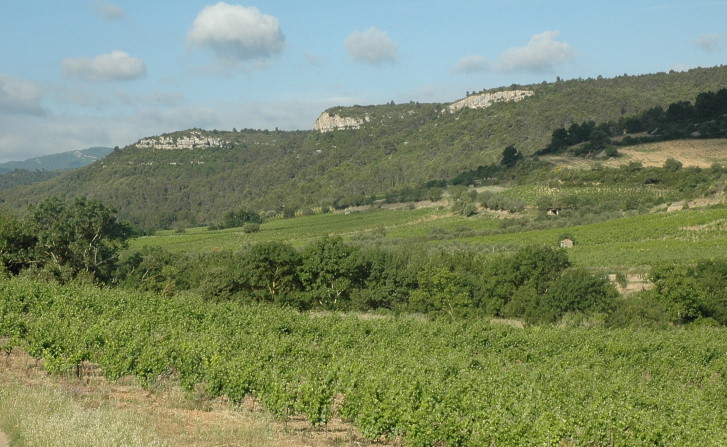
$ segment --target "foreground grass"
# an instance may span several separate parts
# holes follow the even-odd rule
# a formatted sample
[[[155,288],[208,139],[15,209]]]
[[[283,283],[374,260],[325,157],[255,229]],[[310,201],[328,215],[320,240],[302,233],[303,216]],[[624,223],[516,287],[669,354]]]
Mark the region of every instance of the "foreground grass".
[[[108,402],[89,408],[73,398],[72,391],[65,391],[48,383],[39,384],[33,386],[16,382],[4,374],[0,391],[0,426],[13,440],[13,446],[83,447],[106,446],[169,446],[174,445],[159,438],[148,425],[148,420],[144,415],[117,408]]]
[[[223,399],[212,399],[201,388],[192,393],[183,392],[174,381],[158,382],[153,390],[141,388],[130,376],[115,382],[106,381],[95,366],[86,364],[80,378],[67,374],[48,375],[43,368],[43,363],[33,359],[17,347],[11,354],[0,359],[0,430],[9,436],[14,447],[179,446],[211,447],[216,446],[261,447],[323,447],[339,445],[369,445],[356,437],[349,424],[333,423],[324,429],[311,429],[303,418],[293,419],[284,424],[275,420],[258,406],[232,406]]]

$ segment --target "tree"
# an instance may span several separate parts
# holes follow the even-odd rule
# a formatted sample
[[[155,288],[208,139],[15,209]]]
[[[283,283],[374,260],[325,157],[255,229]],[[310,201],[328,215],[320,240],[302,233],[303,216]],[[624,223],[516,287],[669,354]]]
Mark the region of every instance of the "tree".
[[[552,132],[550,145],[546,149],[545,153],[557,153],[568,146],[568,131],[564,128],[558,128]]]
[[[652,269],[650,273],[650,278],[654,285],[654,287],[651,292],[655,296],[657,300],[666,304],[668,310],[674,322],[683,323],[689,322],[702,316],[700,312],[700,307],[701,295],[699,283],[695,277],[691,274],[688,267],[682,266],[660,266]]]
[[[556,280],[551,284],[546,293],[542,297],[540,302],[542,319],[546,321],[555,321],[568,312],[580,312],[584,313],[597,312],[605,312],[611,309],[618,294],[614,286],[606,278],[595,276],[583,268],[568,269]]]
[[[249,252],[244,255],[240,267],[239,273],[241,288],[262,296],[265,300],[276,301],[283,295],[301,290],[301,284],[298,269],[302,261],[301,256],[292,246],[278,242],[268,242],[255,245]]]
[[[509,145],[503,150],[500,165],[512,168],[511,167],[515,166],[523,157],[522,153],[516,149],[514,145]]]
[[[52,270],[59,279],[69,280],[84,271],[98,280],[105,281],[109,280],[118,260],[120,250],[126,247],[128,238],[133,234],[131,225],[117,221],[115,209],[104,206],[100,201],[78,198],[72,201],[55,197],[46,200],[33,210],[29,217],[29,225],[37,240],[35,251],[36,261]]]
[[[303,254],[303,261],[299,271],[300,277],[307,292],[324,308],[335,309],[341,306],[342,302],[348,301],[351,291],[363,283],[366,277],[366,265],[358,260],[357,255],[358,249],[345,244],[340,237],[325,237],[306,249]]]
[[[13,274],[17,274],[23,269],[28,267],[33,264],[32,253],[36,243],[36,239],[16,216],[8,212],[0,211],[0,270],[4,270]]]
[[[417,279],[419,287],[410,294],[410,305],[413,310],[422,312],[441,311],[453,316],[475,307],[470,287],[460,274],[442,266],[429,266],[418,274]]]
[[[248,223],[260,224],[262,221],[261,216],[256,212],[240,208],[241,209],[229,211],[225,216],[222,227],[227,228],[241,227]]]
[[[674,172],[677,171],[683,167],[683,165],[680,161],[670,157],[665,160],[663,167],[665,170]]]

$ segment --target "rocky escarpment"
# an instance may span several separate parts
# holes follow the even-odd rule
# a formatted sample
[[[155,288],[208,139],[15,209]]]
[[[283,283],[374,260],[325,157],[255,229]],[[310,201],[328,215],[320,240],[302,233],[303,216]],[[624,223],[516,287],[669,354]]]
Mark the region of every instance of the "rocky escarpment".
[[[337,115],[333,115],[324,111],[315,122],[314,127],[315,130],[323,133],[339,129],[358,129],[365,123],[370,122],[370,118],[367,114],[362,118],[348,117],[344,117]]]
[[[453,103],[448,106],[446,110],[452,113],[465,108],[474,109],[478,109],[490,107],[491,105],[502,102],[517,102],[534,95],[534,92],[530,90],[513,90],[509,91],[503,91],[491,93],[475,94]]]
[[[140,148],[150,148],[167,150],[190,149],[200,149],[223,146],[226,142],[219,138],[204,135],[199,131],[193,131],[188,134],[181,136],[166,136],[152,137],[141,139],[135,145]]]

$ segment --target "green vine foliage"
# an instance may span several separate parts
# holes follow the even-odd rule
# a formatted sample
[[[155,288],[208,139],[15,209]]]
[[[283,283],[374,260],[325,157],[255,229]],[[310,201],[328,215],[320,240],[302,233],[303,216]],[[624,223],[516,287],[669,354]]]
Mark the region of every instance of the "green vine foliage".
[[[718,446],[727,436],[727,393],[727,348],[724,329],[702,326],[686,330],[623,329],[537,327],[521,329],[491,323],[489,318],[435,319],[396,317],[363,319],[355,315],[312,315],[268,304],[248,304],[232,301],[210,301],[189,292],[170,298],[157,294],[74,284],[60,285],[24,278],[0,279],[0,338],[12,340],[37,358],[43,358],[49,371],[71,371],[84,360],[96,363],[110,380],[131,374],[150,388],[159,380],[175,376],[188,391],[203,388],[211,397],[225,395],[233,402],[240,402],[247,396],[255,398],[280,419],[303,414],[312,425],[325,425],[335,416],[353,422],[368,439],[399,438],[408,446],[559,445],[647,445]],[[718,266],[705,265],[696,270],[712,276]],[[447,276],[452,272],[433,270],[434,274]]]

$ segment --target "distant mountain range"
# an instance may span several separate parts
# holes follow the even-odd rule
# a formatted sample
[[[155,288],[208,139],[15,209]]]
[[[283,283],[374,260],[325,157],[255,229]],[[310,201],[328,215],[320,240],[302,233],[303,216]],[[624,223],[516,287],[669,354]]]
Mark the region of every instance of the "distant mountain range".
[[[31,158],[23,161],[15,161],[0,163],[0,173],[5,173],[20,169],[31,171],[61,171],[79,168],[87,165],[106,156],[113,151],[113,148],[103,147],[92,147],[87,149],[66,152]]]

